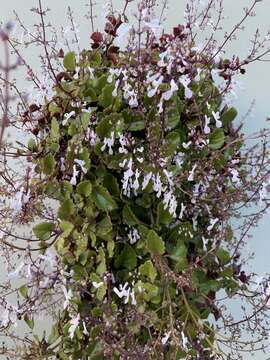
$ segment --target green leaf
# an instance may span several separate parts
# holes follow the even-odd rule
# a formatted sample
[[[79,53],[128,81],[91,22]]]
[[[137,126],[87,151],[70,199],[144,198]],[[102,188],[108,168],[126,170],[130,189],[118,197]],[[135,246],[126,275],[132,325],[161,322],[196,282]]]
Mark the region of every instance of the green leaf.
[[[87,251],[88,243],[88,237],[84,236],[80,234],[77,234],[77,236],[75,238],[76,245],[75,256],[76,254],[76,259],[79,259],[81,254]],[[74,233],[76,234],[76,232]]]
[[[219,250],[218,248],[217,254],[216,254],[221,264],[224,265],[230,262],[231,256],[229,252],[227,250],[220,248]]]
[[[73,272],[74,270],[74,274],[73,276],[74,280],[77,280],[82,281],[83,278],[88,278],[88,274],[85,266],[82,266],[82,265],[78,263],[76,264],[72,267]]]
[[[106,212],[114,210],[117,208],[117,204],[109,193],[107,189],[106,189],[102,186],[95,186],[93,189],[93,200],[98,209],[99,209]]]
[[[112,113],[112,114],[105,116],[99,123],[96,128],[97,133],[100,138],[109,137],[110,137],[113,130],[115,134],[120,133],[122,133],[124,125],[123,116],[122,118],[121,114]]]
[[[119,255],[116,259],[116,261],[115,266],[118,268],[123,267],[129,270],[133,270],[137,265],[137,256],[135,251],[131,245],[127,244],[125,244],[123,249]]]
[[[73,188],[69,181],[64,180],[61,185],[62,185],[62,191],[65,195],[66,192],[71,193],[73,192]]]
[[[60,360],[69,360],[67,355],[62,351],[57,354]]]
[[[101,65],[102,61],[102,57],[99,51],[92,51],[90,55],[90,66],[93,67],[99,67],[97,66]]]
[[[77,123],[73,122],[69,125],[68,130],[68,135],[70,135],[72,137],[78,133],[79,133],[79,130],[77,126]]]
[[[60,235],[64,238],[68,237],[72,231],[74,227],[74,225],[70,222],[63,220],[60,224],[60,229],[64,232]]]
[[[127,225],[132,226],[136,225],[140,222],[135,215],[131,209],[129,205],[125,205],[123,209],[123,220]]]
[[[169,258],[175,262],[176,269],[180,271],[184,269],[188,264],[187,257],[187,249],[184,243],[181,242],[181,240],[178,240],[177,244],[174,246],[168,246],[168,248]]]
[[[96,234],[101,237],[105,236],[106,235],[112,231],[112,223],[110,218],[107,214],[97,225],[96,230]]]
[[[238,113],[237,114],[237,110],[233,107],[231,107],[231,108],[224,112],[221,116],[221,120],[224,126],[230,125],[228,124],[230,123],[236,118]]]
[[[133,112],[126,110],[124,110],[123,113],[127,129],[127,130],[132,131],[137,131],[141,130],[145,128],[145,121],[143,116],[144,115],[138,112]]]
[[[112,258],[114,254],[115,242],[111,240],[110,239],[107,243],[107,249],[109,258]]]
[[[102,90],[102,92],[100,96],[99,97],[99,105],[100,105],[104,108],[106,108],[112,105],[114,100],[112,93],[114,89],[114,85],[112,84],[107,84]]]
[[[74,206],[73,201],[69,198],[68,198],[64,200],[58,210],[58,217],[62,220],[68,219],[70,216],[70,215],[74,214]]]
[[[101,93],[103,88],[108,84],[107,80],[108,76],[107,74],[102,74],[104,75],[100,76],[95,79],[94,78],[93,85],[94,89],[95,89],[97,94],[99,94]]]
[[[20,287],[19,290],[20,293],[22,297],[26,299],[28,296],[28,290],[27,286],[24,285]]]
[[[147,241],[147,245],[150,252],[155,255],[157,254],[161,255],[164,254],[165,250],[165,246],[164,242],[161,237],[159,237],[157,233],[153,230],[151,230],[148,232]]]
[[[146,262],[139,267],[139,271],[141,275],[143,275],[147,277],[152,281],[150,282],[154,282],[157,275],[157,272],[151,260],[147,260]]]
[[[53,116],[51,123],[51,137],[53,141],[58,141],[59,139],[59,125],[57,119],[54,117]]]
[[[119,196],[120,192],[119,185],[116,178],[111,174],[110,173],[106,173],[106,175],[104,177],[103,184],[105,188],[107,188],[110,193],[115,196]]]
[[[200,291],[204,292],[206,294],[210,291],[215,291],[215,292],[219,290],[222,286],[222,285],[219,281],[215,280],[208,280],[208,281],[204,283],[200,283],[199,286]]]
[[[37,225],[33,228],[33,231],[37,238],[41,240],[42,241],[48,240],[50,238],[51,234],[55,227],[55,224],[53,223],[48,222],[44,222]]]
[[[81,195],[86,196],[84,197],[89,197],[91,195],[92,189],[92,185],[90,181],[86,180],[81,182],[80,182],[77,187],[77,192]]]
[[[28,151],[35,152],[37,150],[37,146],[35,140],[32,138],[31,137],[28,141],[27,148],[30,150]]]
[[[169,257],[173,260],[177,262],[181,261],[184,258],[186,260],[187,253],[187,249],[184,243],[178,242],[176,246],[174,246],[171,250],[170,248],[169,255],[170,253]]]
[[[180,116],[179,112],[177,108],[170,108],[167,113],[167,126],[169,129],[173,129],[174,128],[179,124],[180,120]]]
[[[33,330],[34,326],[34,321],[32,317],[29,317],[26,313],[24,316],[24,320],[31,330]]]
[[[219,128],[217,129],[215,129],[213,133],[210,136],[210,141],[209,145],[211,149],[215,150],[219,149],[223,146],[225,141],[225,137],[223,129]]]
[[[168,209],[165,209],[164,206],[163,202],[161,201],[158,206],[157,211],[157,224],[169,225],[172,222],[173,218],[171,214],[169,213]]]
[[[98,300],[102,301],[104,298],[106,294],[107,290],[107,284],[103,283],[102,286],[97,289],[96,295]]]
[[[99,263],[99,264],[96,270],[96,273],[101,276],[102,275],[106,272],[107,268],[106,267],[106,259],[104,250],[100,247],[98,251],[98,255],[97,260]]]
[[[141,121],[132,122],[129,127],[129,129],[128,127],[129,131],[137,131],[141,130],[145,128],[145,123],[142,119]]]
[[[145,301],[149,302],[150,301],[153,303],[159,303],[160,301],[159,291],[159,287],[155,285],[148,283],[142,283],[141,286],[143,289],[143,296],[145,300]]]
[[[89,251],[87,250],[83,251],[79,256],[79,260],[81,264],[85,266],[88,260]]]
[[[54,170],[55,166],[55,160],[52,154],[47,154],[43,160],[42,166],[43,168],[43,172],[48,175],[52,174]]]
[[[175,131],[172,131],[167,135],[165,139],[166,141],[166,145],[165,150],[168,151],[169,154],[173,154],[174,152],[180,144],[181,142],[181,140],[179,132]]]
[[[80,120],[83,130],[85,130],[86,131],[89,125],[89,113],[84,113],[80,115]]]
[[[74,71],[76,68],[76,55],[74,51],[67,53],[64,58],[63,63],[64,67],[68,70],[70,71]]]

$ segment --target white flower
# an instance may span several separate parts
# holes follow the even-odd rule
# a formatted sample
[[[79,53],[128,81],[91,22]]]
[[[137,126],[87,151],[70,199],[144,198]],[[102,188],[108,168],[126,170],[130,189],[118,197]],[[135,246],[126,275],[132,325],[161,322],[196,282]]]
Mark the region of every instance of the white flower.
[[[85,109],[87,108],[83,108],[81,111],[84,113],[91,114],[92,113],[92,109],[91,108]]]
[[[152,32],[156,39],[159,39],[161,36],[163,31],[163,27],[160,23],[159,19],[157,18],[147,21],[143,21],[143,30],[149,30]]]
[[[88,331],[87,330],[85,322],[83,320],[83,334],[85,335],[89,335]]]
[[[182,344],[184,349],[187,349],[188,340],[183,331],[181,333],[182,340]]]
[[[77,183],[77,176],[79,173],[80,172],[76,170],[76,165],[73,165],[73,174],[71,179],[70,182],[71,185],[76,185]]]
[[[160,59],[157,64],[160,67],[165,67],[167,66],[167,62],[166,64],[165,59],[168,55],[168,51],[166,51],[164,52],[159,54],[159,57]]]
[[[136,305],[138,303],[136,301],[134,289],[133,288],[130,294],[131,299],[131,303],[132,305]]]
[[[188,76],[189,75],[182,75],[179,80],[182,85],[184,86],[185,92],[185,97],[189,99],[193,96],[193,93],[191,89],[189,89],[188,85],[189,85],[191,81]]]
[[[101,147],[101,151],[104,151],[106,148],[107,146],[109,149],[109,154],[111,155],[113,154],[113,150],[112,148],[114,145],[115,138],[114,135],[114,131],[113,133],[112,131],[110,139],[105,137],[103,142],[104,142],[103,146]]]
[[[205,121],[204,132],[205,134],[209,134],[210,133],[210,129],[208,125],[209,125],[210,121],[210,119],[206,114],[205,116]]]
[[[24,261],[23,263],[22,261],[17,268],[12,272],[11,271],[8,275],[9,280],[10,279],[18,277],[20,273],[25,265]]]
[[[5,303],[5,304],[0,306],[0,326],[2,327],[6,327],[8,326],[10,322],[14,325],[17,326],[16,321],[17,320],[18,308],[15,306]]]
[[[194,174],[196,167],[197,169],[197,164],[195,164],[192,169],[189,173],[188,180],[189,182],[194,181]]]
[[[112,83],[114,76],[116,76],[116,77],[120,76],[120,75],[122,71],[122,69],[119,69],[115,68],[117,69],[110,68],[109,71],[109,75],[107,79],[108,83]]]
[[[212,219],[210,220],[210,224],[207,228],[207,231],[211,231],[212,230],[214,226],[219,220],[218,218],[214,218],[216,219]]]
[[[216,122],[216,127],[218,128],[222,127],[222,122],[218,119],[220,119],[220,114],[221,113],[212,111],[212,114]]]
[[[94,130],[90,129],[88,129],[87,138],[88,136],[89,141],[91,146],[95,146],[98,143],[99,139],[97,135]]]
[[[75,331],[79,324],[80,318],[80,314],[78,313],[76,317],[75,317],[70,320],[70,324],[71,324],[68,330],[70,338],[73,339]]]
[[[232,174],[232,179],[231,179],[234,184],[235,182],[238,186],[240,183],[240,179],[238,170],[231,168],[229,169],[231,176]]]
[[[202,71],[202,69],[198,68],[197,71],[197,73],[194,79],[197,83],[198,82],[200,81],[200,75]]]
[[[161,340],[161,341],[164,346],[167,342],[171,334],[171,331],[169,331],[165,333]]]
[[[147,96],[150,98],[152,98],[156,93],[160,85],[163,81],[164,77],[158,73],[156,74],[150,78],[148,79],[151,79],[151,87],[150,85],[147,89]]]
[[[70,118],[73,117],[75,116],[73,115],[76,115],[75,111],[71,111],[70,113],[65,113],[64,116],[64,120],[62,121],[62,125],[65,126]]]
[[[168,181],[168,184],[172,187],[174,185],[173,178],[173,173],[164,169],[163,171]]]
[[[84,167],[85,163],[85,162],[84,160],[76,159],[75,158],[74,162],[79,165],[83,173],[85,174],[87,173],[87,169]]]
[[[30,190],[28,190],[27,194],[22,186],[19,191],[16,193],[15,198],[12,202],[11,205],[12,210],[13,208],[13,215],[17,215],[21,210],[23,206],[23,205],[27,204],[30,198]]]
[[[203,245],[203,249],[206,253],[207,251],[207,245],[209,241],[210,240],[206,239],[202,236]]]
[[[115,287],[114,286],[113,290],[119,298],[123,298],[124,297],[126,298],[124,302],[126,304],[127,304],[129,299],[130,293],[130,287],[128,287],[128,283],[127,282],[123,285],[125,286],[121,285],[120,286],[120,290],[119,290]]]
[[[179,219],[182,219],[184,214],[184,212],[186,208],[186,207],[182,202],[181,204],[181,208],[179,216]]]
[[[94,79],[95,75],[94,77],[94,68],[92,68],[88,66],[88,68],[87,66],[90,75],[90,79]]]
[[[158,111],[160,115],[163,111],[163,99],[162,96],[158,105]]]
[[[151,171],[150,173],[148,173],[144,174],[144,179],[142,185],[142,190],[143,190],[148,186],[149,182],[151,179],[153,174],[152,173]]]
[[[73,294],[72,295],[72,290],[70,289],[67,291],[66,287],[62,285],[62,289],[64,294],[65,300],[63,306],[64,311],[68,306]]]
[[[128,166],[128,168],[124,173],[124,177],[122,180],[122,186],[124,195],[130,197],[132,181],[132,177],[134,173],[132,169],[133,162],[131,157],[130,159],[127,166]]]
[[[167,101],[173,96],[174,92],[178,90],[178,86],[173,79],[172,79],[170,83],[171,88],[167,91],[162,94],[163,99]]]
[[[131,245],[132,243],[132,245],[135,244],[140,238],[140,237],[139,233],[137,229],[131,229],[128,234],[128,237]]]
[[[182,145],[184,149],[188,149],[189,147],[192,143],[190,140],[188,143],[183,142]]]
[[[129,105],[131,108],[135,108],[138,107],[138,102],[136,94],[134,93],[129,100]]]
[[[128,144],[127,138],[123,135],[121,134],[119,138],[119,140],[121,147],[119,147],[119,153],[123,154],[127,154],[128,152],[129,151],[125,148]]]
[[[97,290],[99,288],[105,283],[101,282],[97,282],[93,281],[92,284]]]
[[[119,78],[115,83],[115,87],[112,93],[113,98],[114,97],[117,97],[117,93],[120,81]]]
[[[156,176],[154,175],[152,176],[153,184],[153,188],[156,193],[157,193],[157,197],[159,198],[160,197],[163,190],[163,185],[162,187],[161,179],[159,174],[156,174]]]
[[[133,183],[132,187],[134,191],[134,194],[137,195],[137,191],[139,188],[139,180],[138,180],[141,173],[138,169],[136,169],[135,174],[135,179]]]
[[[61,157],[60,160],[60,169],[63,173],[64,172],[66,168],[64,162],[65,162],[65,158],[63,157]]]
[[[177,205],[176,197],[173,195],[171,198],[169,205],[169,213],[174,217],[176,217],[176,213]]]

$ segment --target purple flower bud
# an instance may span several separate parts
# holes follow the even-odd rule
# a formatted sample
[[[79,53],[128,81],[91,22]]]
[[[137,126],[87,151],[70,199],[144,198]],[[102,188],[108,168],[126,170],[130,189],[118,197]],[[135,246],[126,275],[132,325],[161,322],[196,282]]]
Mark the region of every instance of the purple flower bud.
[[[16,25],[14,21],[11,20],[9,21],[5,24],[5,30],[9,32],[13,31],[15,27],[15,25]]]
[[[8,36],[6,32],[2,29],[0,27],[0,39],[4,41],[7,41],[8,40]]]

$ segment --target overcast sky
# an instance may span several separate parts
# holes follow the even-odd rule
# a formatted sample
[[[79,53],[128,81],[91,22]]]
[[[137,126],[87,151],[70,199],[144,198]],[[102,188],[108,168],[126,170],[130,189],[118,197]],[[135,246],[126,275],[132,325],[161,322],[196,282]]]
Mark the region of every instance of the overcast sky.
[[[249,67],[246,75],[241,78],[243,90],[239,91],[239,97],[236,102],[236,106],[239,110],[240,114],[244,114],[248,109],[253,100],[255,100],[255,105],[253,115],[247,121],[245,125],[246,132],[251,132],[263,127],[267,127],[265,120],[267,116],[270,116],[269,86],[270,82],[270,63],[264,63],[260,62]],[[67,25],[67,20],[65,15],[68,5],[75,11],[75,21],[81,25],[81,42],[85,47],[89,42],[89,37],[90,25],[83,16],[86,11],[86,0],[43,0],[43,4],[51,9],[50,15],[50,19],[53,25]],[[258,26],[263,35],[270,26],[270,0],[265,0],[257,4],[257,16],[248,20],[245,30],[240,35],[239,39],[232,44],[229,44],[228,53],[236,53],[242,56],[246,55],[250,44],[249,40]],[[255,259],[251,266],[251,268],[260,274],[270,272],[269,243],[270,224],[269,219],[265,219],[254,232],[254,238],[250,241],[249,250],[255,252]],[[13,10],[16,10],[27,27],[31,26],[36,20],[35,16],[29,9],[37,5],[37,0],[31,0],[23,1],[13,0],[5,1],[1,0],[1,16],[0,21],[3,22],[14,18]],[[227,31],[239,20],[243,14],[243,7],[249,5],[252,1],[244,0],[224,0],[225,6],[225,12],[224,27]],[[168,12],[168,20],[165,25],[167,29],[172,26],[181,23],[183,17],[184,1],[180,0],[171,0]],[[101,24],[101,5],[105,2],[102,0],[94,0],[97,4],[95,11],[97,16],[96,23]],[[32,63],[36,68],[38,65],[38,59],[30,52],[28,55]],[[114,0],[114,7],[119,9],[125,0]],[[265,355],[258,355],[252,358],[258,360],[266,359]],[[15,76],[23,83],[22,74],[18,72]]]

